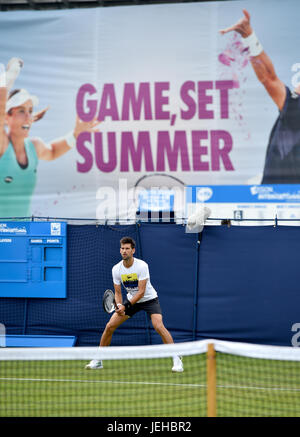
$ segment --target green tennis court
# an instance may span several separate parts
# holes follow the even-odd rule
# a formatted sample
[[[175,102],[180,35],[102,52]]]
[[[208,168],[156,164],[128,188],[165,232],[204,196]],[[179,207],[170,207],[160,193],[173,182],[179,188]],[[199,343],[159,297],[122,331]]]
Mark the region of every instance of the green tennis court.
[[[0,415],[8,417],[83,417],[87,416],[94,417],[201,417],[207,415],[207,393],[206,354],[184,357],[185,372],[178,374],[171,373],[172,358],[128,360],[106,360],[104,369],[92,371],[85,370],[86,360],[47,361],[0,361]],[[300,416],[297,406],[300,402],[300,362],[287,361],[259,360],[217,353],[217,416]]]

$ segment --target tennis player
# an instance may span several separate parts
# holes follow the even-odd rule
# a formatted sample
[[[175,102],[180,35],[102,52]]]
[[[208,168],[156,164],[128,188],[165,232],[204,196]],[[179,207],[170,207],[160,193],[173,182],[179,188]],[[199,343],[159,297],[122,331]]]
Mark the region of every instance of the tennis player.
[[[279,114],[270,134],[268,147],[266,153],[262,184],[300,184],[300,178],[300,84],[298,84],[294,90],[290,90],[278,77],[269,56],[265,52],[250,23],[250,15],[248,11],[244,9],[243,12],[244,16],[235,24],[227,28],[220,31],[221,35],[232,31],[240,34],[245,45],[248,49],[252,66],[256,75],[279,110]]]
[[[135,248],[135,241],[129,237],[123,237],[120,242],[120,253],[122,257],[121,261],[113,267],[112,274],[115,292],[115,300],[118,307],[107,324],[101,338],[100,347],[110,345],[114,331],[124,322],[141,310],[145,311],[150,316],[153,327],[162,339],[163,343],[168,344],[174,343],[172,336],[163,324],[162,313],[157,293],[150,281],[150,277],[148,264],[142,260],[134,258]],[[183,372],[184,368],[180,357],[174,355],[172,372]],[[88,369],[103,369],[103,364],[101,360],[93,360],[85,366]],[[121,285],[122,283],[127,292],[127,298],[123,303],[122,299]]]

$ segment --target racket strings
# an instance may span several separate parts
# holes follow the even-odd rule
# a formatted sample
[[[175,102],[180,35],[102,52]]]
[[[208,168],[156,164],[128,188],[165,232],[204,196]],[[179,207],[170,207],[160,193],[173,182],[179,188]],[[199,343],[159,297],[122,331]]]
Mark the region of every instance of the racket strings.
[[[103,305],[106,312],[111,313],[115,308],[114,302],[115,298],[114,297],[114,293],[110,290],[106,290],[106,291],[104,294],[103,301]]]

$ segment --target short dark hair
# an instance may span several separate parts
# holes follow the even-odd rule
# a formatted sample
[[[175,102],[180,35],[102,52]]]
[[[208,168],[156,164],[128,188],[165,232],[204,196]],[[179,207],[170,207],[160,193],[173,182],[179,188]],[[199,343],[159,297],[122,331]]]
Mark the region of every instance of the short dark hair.
[[[136,246],[135,240],[130,237],[126,237],[128,236],[124,237],[120,240],[120,245],[129,244],[130,244],[132,248],[135,248]]]

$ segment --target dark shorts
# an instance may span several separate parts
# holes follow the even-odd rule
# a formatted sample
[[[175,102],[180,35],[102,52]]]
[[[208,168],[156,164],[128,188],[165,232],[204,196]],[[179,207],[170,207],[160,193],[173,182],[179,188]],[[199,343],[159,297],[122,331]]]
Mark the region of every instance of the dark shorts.
[[[155,298],[144,302],[138,303],[137,303],[133,305],[125,311],[125,314],[131,317],[138,312],[142,310],[143,310],[150,316],[153,314],[162,314],[162,313],[158,297]]]

